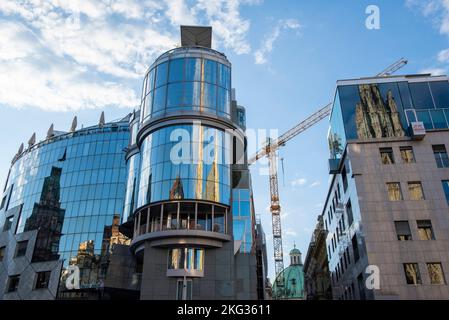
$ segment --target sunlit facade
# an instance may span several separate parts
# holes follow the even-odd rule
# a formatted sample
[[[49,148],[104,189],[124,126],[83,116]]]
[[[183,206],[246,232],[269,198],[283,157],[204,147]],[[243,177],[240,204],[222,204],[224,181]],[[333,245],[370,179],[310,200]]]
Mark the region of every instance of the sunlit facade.
[[[262,229],[257,232],[249,169],[247,164],[245,126],[246,119],[245,108],[238,105],[231,87],[231,65],[224,54],[204,46],[186,44],[161,55],[148,70],[143,81],[141,107],[120,120],[105,124],[103,113],[98,125],[76,130],[76,118],[69,132],[55,131],[52,125],[45,140],[36,144],[34,135],[26,149],[22,147],[14,158],[5,187],[0,208],[0,293],[1,299],[263,299],[266,283],[266,270],[261,273],[258,265],[265,262],[265,246],[259,246],[256,259],[256,243],[264,237]],[[200,32],[210,36],[210,28],[199,27]],[[195,27],[185,27],[195,34]]]
[[[193,45],[185,45],[162,54],[150,67],[143,81],[141,108],[131,118],[131,136],[135,136],[127,150],[128,180],[122,231],[132,239],[131,250],[138,264],[142,265],[140,299],[257,299],[257,285],[255,245],[255,218],[245,146],[245,112],[243,107],[238,106],[231,92],[231,65],[225,55],[210,48]],[[244,283],[243,287],[234,285],[238,280]],[[238,158],[236,149],[240,150]]]
[[[338,81],[328,134],[330,156],[329,169],[331,180],[322,215],[324,227],[327,233],[326,248],[334,299],[449,299],[449,294],[447,282],[449,254],[444,248],[448,245],[445,226],[448,222],[449,189],[446,184],[449,179],[449,163],[447,152],[449,137],[449,82],[446,76],[413,75],[404,76],[368,78]]]

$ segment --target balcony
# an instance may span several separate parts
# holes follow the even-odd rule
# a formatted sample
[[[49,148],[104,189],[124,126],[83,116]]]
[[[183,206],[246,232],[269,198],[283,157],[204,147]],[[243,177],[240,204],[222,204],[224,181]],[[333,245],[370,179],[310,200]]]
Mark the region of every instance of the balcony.
[[[228,233],[227,226],[228,208],[224,206],[216,204],[201,202],[177,201],[151,205],[140,210],[134,215],[134,221],[133,240],[131,244],[131,249],[135,252],[143,249],[143,242],[150,241],[152,246],[161,247],[171,247],[175,245],[190,245],[204,247],[222,247],[223,241],[231,241],[232,237]]]

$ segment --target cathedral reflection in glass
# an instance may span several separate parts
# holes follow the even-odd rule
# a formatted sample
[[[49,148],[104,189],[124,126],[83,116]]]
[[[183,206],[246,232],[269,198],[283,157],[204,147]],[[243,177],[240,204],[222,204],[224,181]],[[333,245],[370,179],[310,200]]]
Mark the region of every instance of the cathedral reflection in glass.
[[[141,147],[141,164],[138,207],[154,202],[167,200],[186,199],[207,200],[229,205],[230,193],[230,164],[226,162],[231,151],[227,148],[224,131],[202,125],[188,124],[169,126],[154,132],[145,138]],[[171,154],[181,142],[185,144],[179,147],[179,153]],[[178,141],[178,133],[183,135],[185,141]]]
[[[369,83],[369,79],[362,84],[353,84],[346,81],[339,83],[335,97],[328,137],[330,153],[331,158],[340,158],[348,140],[359,139],[363,140],[377,138],[400,137],[410,135],[409,128],[412,122],[422,122],[426,130],[435,130],[449,128],[449,83],[436,78],[431,81],[422,82],[406,81],[399,79],[395,82],[385,82]]]
[[[129,143],[129,125],[127,118],[122,121],[88,128],[69,133],[58,134],[26,150],[12,165],[5,190],[10,191],[11,195],[8,207],[12,208],[23,204],[22,211],[16,233],[39,229],[37,240],[32,261],[44,261],[64,259],[64,267],[77,263],[79,257],[83,255],[83,263],[79,264],[82,287],[96,287],[99,282],[99,268],[100,256],[105,250],[105,230],[109,226],[119,223],[123,208],[123,202],[126,184],[126,167],[123,150]]]

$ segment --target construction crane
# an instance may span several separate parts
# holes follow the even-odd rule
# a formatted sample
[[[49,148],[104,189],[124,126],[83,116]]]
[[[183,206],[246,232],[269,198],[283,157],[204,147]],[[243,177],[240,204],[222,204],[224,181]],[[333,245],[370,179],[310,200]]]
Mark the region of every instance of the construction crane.
[[[279,197],[277,166],[277,153],[278,149],[286,144],[290,140],[330,115],[332,108],[332,102],[323,107],[313,114],[280,136],[276,139],[268,139],[266,144],[248,160],[248,164],[251,165],[261,158],[266,156],[268,158],[269,166],[270,195],[271,201],[270,206],[270,210],[272,217],[272,227],[274,252],[275,272],[275,277],[278,288],[282,288],[285,284],[281,273],[284,269],[282,239],[281,216],[281,209]],[[406,59],[402,58],[391,65],[383,71],[375,76],[382,77],[391,75],[403,67],[409,62]]]

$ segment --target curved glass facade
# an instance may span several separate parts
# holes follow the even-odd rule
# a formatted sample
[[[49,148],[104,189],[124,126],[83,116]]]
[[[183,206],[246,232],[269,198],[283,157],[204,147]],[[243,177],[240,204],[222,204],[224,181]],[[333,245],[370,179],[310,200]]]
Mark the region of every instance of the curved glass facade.
[[[129,127],[128,122],[119,122],[101,127],[94,127],[55,137],[40,144],[27,151],[12,165],[9,179],[6,188],[12,188],[9,208],[24,204],[16,233],[40,228],[40,223],[50,215],[59,222],[56,227],[52,223],[52,230],[48,235],[51,246],[40,253],[45,254],[45,250],[51,251],[52,256],[41,260],[64,259],[64,268],[68,265],[78,265],[81,273],[81,287],[95,287],[99,278],[99,258],[109,247],[108,230],[114,225],[118,225],[122,213],[126,182],[126,167],[123,149],[129,144]]]
[[[127,164],[127,170],[128,174],[127,177],[125,201],[123,213],[123,222],[127,222],[128,218],[133,212],[136,208],[137,202],[138,190],[139,182],[140,156],[139,154],[134,154],[128,159]]]
[[[160,201],[186,199],[197,200],[206,200],[229,205],[230,201],[230,165],[229,158],[231,151],[227,146],[226,133],[222,130],[198,124],[184,124],[164,127],[153,132],[144,138],[140,149],[141,165],[139,184],[138,207]]]
[[[141,109],[141,120],[142,122],[151,117],[158,117],[168,112],[187,110],[192,110],[210,113],[230,119],[231,82],[231,68],[219,62],[205,58],[191,57],[186,57],[183,54],[181,58],[176,56],[169,60],[161,63],[151,69],[146,76],[143,85]]]

